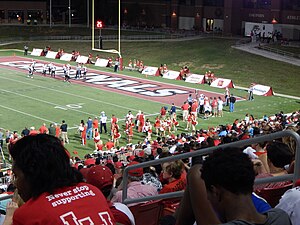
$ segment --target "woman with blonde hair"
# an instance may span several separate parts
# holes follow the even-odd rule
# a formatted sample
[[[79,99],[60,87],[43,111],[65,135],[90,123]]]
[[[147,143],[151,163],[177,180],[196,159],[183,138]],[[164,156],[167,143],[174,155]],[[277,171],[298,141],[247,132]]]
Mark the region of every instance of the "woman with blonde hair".
[[[159,192],[160,194],[165,193],[174,192],[182,190],[184,190],[186,186],[186,173],[184,164],[181,159],[176,161],[170,162],[166,162],[162,164],[163,173],[162,176],[164,180],[167,180],[167,184],[163,186],[162,190]]]

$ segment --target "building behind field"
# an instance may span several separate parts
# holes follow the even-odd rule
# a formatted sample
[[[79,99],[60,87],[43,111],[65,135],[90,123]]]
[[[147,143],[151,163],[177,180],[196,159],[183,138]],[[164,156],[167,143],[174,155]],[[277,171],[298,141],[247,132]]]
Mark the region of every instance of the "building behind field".
[[[224,35],[244,35],[247,22],[261,24],[276,24],[279,30],[285,38],[300,40],[300,0],[294,0],[206,0],[143,0],[137,1],[121,0],[121,21],[123,28],[143,28],[147,29],[160,28],[167,28],[173,30],[196,30],[200,31],[220,33]],[[0,0],[0,23],[19,23],[24,24],[28,23],[28,19],[36,19],[38,23],[45,24],[49,23],[49,9],[50,0],[30,1],[6,1]],[[104,22],[105,26],[116,26],[118,23],[118,6],[119,0],[103,1],[99,1],[95,0],[95,19],[100,19]],[[91,10],[92,1],[72,0],[71,2],[72,24],[80,23],[85,24],[92,19],[86,15],[92,15]],[[64,24],[68,23],[69,4],[67,0],[66,1],[52,0],[52,21],[58,24]]]

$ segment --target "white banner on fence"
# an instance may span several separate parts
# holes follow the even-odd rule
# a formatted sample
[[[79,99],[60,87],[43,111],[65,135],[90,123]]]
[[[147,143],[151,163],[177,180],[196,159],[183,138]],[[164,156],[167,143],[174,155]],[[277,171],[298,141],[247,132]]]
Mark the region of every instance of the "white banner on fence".
[[[212,82],[210,86],[220,88],[226,88],[226,87],[230,88],[234,88],[234,85],[232,81],[233,80],[227,79],[218,78]]]
[[[107,67],[109,60],[107,59],[101,59],[99,57],[95,63],[95,66],[103,67]]]
[[[151,76],[155,76],[159,75],[158,72],[158,67],[154,67],[148,66],[147,67],[146,66],[142,72],[142,74]]]
[[[48,58],[55,59],[58,52],[50,51],[48,51],[46,56],[44,57]]]
[[[41,56],[42,55],[43,49],[41,49],[33,48],[33,49],[31,53],[32,56]]]
[[[72,59],[72,54],[66,53],[64,54],[60,57],[60,60],[67,61],[71,61]]]
[[[191,83],[202,84],[204,83],[204,75],[194,74],[189,75],[186,79],[185,82]]]
[[[86,64],[88,61],[88,57],[87,56],[83,56],[79,55],[76,60],[77,63],[81,63]]]
[[[169,71],[164,74],[163,77],[163,78],[176,80],[177,79],[179,78],[180,74],[180,72],[176,71],[169,70]]]
[[[253,87],[253,94],[257,95],[266,96],[272,96],[273,94],[272,88],[269,86],[267,86],[256,84]]]

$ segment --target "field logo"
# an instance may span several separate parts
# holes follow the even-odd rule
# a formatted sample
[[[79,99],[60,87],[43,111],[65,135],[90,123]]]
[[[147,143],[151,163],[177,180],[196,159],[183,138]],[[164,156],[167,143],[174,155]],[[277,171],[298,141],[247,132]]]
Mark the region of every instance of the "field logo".
[[[87,72],[86,76],[86,80],[81,80],[84,82],[96,85],[101,85],[107,88],[120,90],[125,92],[138,94],[142,96],[155,97],[165,97],[177,95],[185,95],[189,93],[187,90],[176,88],[162,88],[163,85],[147,83],[116,76],[114,75],[112,76],[100,73]],[[31,65],[32,61],[14,61],[10,62],[6,62],[0,63],[2,65],[8,66],[20,69],[28,70],[28,67]],[[64,73],[62,65],[56,65],[56,75],[59,76],[64,77]],[[37,62],[35,66],[36,72],[42,73],[44,65],[43,63]],[[70,69],[70,77],[73,78],[75,77],[76,71],[75,69]],[[73,65],[72,68],[76,68]]]

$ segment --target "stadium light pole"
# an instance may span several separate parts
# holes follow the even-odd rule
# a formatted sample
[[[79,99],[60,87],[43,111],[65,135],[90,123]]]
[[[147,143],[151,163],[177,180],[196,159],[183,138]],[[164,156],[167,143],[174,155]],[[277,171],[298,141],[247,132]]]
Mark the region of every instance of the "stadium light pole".
[[[69,0],[69,4],[68,8],[69,12],[69,27],[71,27],[71,0]]]
[[[89,27],[89,22],[90,24],[89,19],[89,15],[90,17],[89,12],[89,7],[90,9],[89,2],[91,0],[87,0],[87,27]]]
[[[121,54],[121,41],[120,43],[121,37],[121,0],[119,0],[118,15],[118,22],[119,26],[117,27],[119,27],[118,34],[118,48],[119,60],[119,64],[120,70],[123,70],[123,60]]]
[[[49,15],[50,13],[49,17],[49,21],[50,25],[49,23],[50,29],[52,26],[52,0],[50,0],[50,8],[49,12],[50,10]]]

